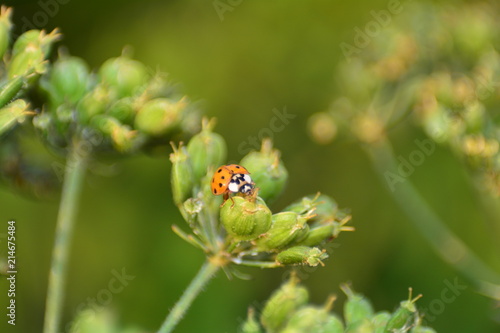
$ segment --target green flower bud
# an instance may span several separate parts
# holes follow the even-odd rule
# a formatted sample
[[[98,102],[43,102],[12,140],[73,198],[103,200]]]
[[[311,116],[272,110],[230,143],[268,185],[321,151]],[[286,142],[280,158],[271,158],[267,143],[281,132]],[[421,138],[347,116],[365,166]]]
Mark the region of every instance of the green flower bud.
[[[1,87],[0,88],[0,107],[4,107],[7,103],[11,102],[13,98],[17,95],[22,88],[25,81],[25,77],[21,76],[17,76],[9,80]]]
[[[27,115],[33,114],[34,113],[28,110],[28,104],[23,100],[19,99],[14,101],[6,106],[0,109],[0,135],[1,135],[13,127],[18,123],[23,122]]]
[[[405,329],[409,327],[413,322],[417,313],[416,307],[414,303],[423,296],[421,294],[412,299],[412,287],[409,290],[409,296],[408,300],[402,301],[399,307],[395,310],[387,324],[385,328],[385,333],[391,333],[395,331]]]
[[[51,100],[54,105],[58,105],[67,102],[75,105],[84,96],[88,89],[90,76],[88,66],[82,59],[75,57],[69,57],[65,56],[58,59],[54,64],[48,79],[42,82],[42,86],[46,89],[49,94]]]
[[[319,264],[323,265],[322,260],[328,259],[328,254],[316,247],[299,246],[295,246],[290,248],[279,253],[276,258],[276,262],[281,265],[290,265],[305,264],[309,266],[316,266]]]
[[[245,321],[241,327],[240,332],[243,333],[260,333],[262,332],[260,326],[258,322],[255,318],[255,312],[253,308],[249,308],[247,320]]]
[[[120,98],[133,95],[141,89],[148,81],[150,77],[148,73],[148,69],[140,62],[128,58],[124,56],[109,59],[103,63],[98,73],[102,83],[110,87],[115,94],[117,98]]]
[[[387,324],[391,317],[391,314],[385,311],[384,311],[376,313],[372,318],[371,321],[374,327],[374,333],[383,333],[385,332],[385,328]]]
[[[305,287],[298,285],[298,280],[293,277],[285,283],[277,290],[273,293],[266,303],[261,315],[260,321],[269,333],[278,332],[282,326],[286,323],[287,319],[290,318],[294,311],[306,304],[307,304],[309,295],[307,290]]]
[[[12,51],[12,56],[14,57],[24,52],[31,47],[35,47],[41,49],[44,57],[47,58],[50,53],[51,48],[54,43],[59,40],[62,36],[57,29],[55,29],[48,34],[43,30],[30,30],[23,33],[16,41],[13,46]]]
[[[172,190],[174,202],[178,205],[184,204],[182,203],[192,196],[193,182],[193,174],[190,160],[185,147],[180,143],[178,148],[172,143],[173,153],[170,154],[170,160],[172,164],[171,177]]]
[[[23,52],[13,56],[8,66],[7,73],[8,78],[11,79],[17,76],[26,76],[34,74],[40,74],[46,72],[47,63],[44,58],[44,56],[41,47],[30,44]]]
[[[11,17],[12,15],[12,8],[4,6],[1,6],[0,13],[0,58],[3,58],[8,47],[10,39],[10,31],[12,27]]]
[[[350,326],[365,319],[371,319],[374,313],[373,308],[369,300],[362,295],[354,292],[348,285],[345,284],[340,287],[347,296],[347,300],[344,304],[344,317],[347,325]]]
[[[332,314],[326,309],[313,306],[305,306],[294,312],[288,321],[284,329],[279,333],[303,333],[307,332],[326,333],[344,333],[344,326],[342,321],[337,316]]]
[[[92,118],[97,115],[104,114],[107,109],[111,99],[110,95],[108,90],[101,86],[97,86],[86,94],[83,97],[77,105],[78,117],[80,122],[84,124],[88,124]]]
[[[239,241],[256,239],[261,235],[268,231],[271,225],[271,212],[263,200],[259,197],[254,198],[250,197],[247,198],[236,196],[231,199],[225,201],[220,210],[220,219],[226,230],[235,240]]]
[[[188,152],[192,160],[194,174],[196,181],[198,181],[207,174],[207,170],[214,169],[225,161],[226,157],[227,149],[225,141],[222,136],[212,131],[216,121],[213,119],[209,121],[207,119],[203,119],[202,128],[201,132],[192,137],[187,146]]]
[[[280,154],[278,150],[272,148],[272,142],[269,138],[262,141],[262,147],[260,152],[252,151],[242,159],[240,164],[245,166],[251,174],[252,178],[259,190],[259,195],[268,202],[270,202],[282,192],[286,183],[288,177],[288,173],[283,163],[280,159]]]
[[[285,247],[293,241],[298,235],[302,233],[305,228],[307,228],[307,221],[310,216],[305,216],[292,212],[283,212],[272,215],[272,225],[268,232],[260,238],[256,240],[256,244],[259,249],[263,251],[275,251],[278,249]]]
[[[135,128],[149,135],[156,136],[160,136],[167,133],[178,125],[182,111],[184,110],[187,105],[185,97],[178,101],[174,101],[166,98],[156,98],[145,103],[138,111],[135,120]]]
[[[296,240],[296,244],[300,245],[309,246],[316,246],[320,244],[320,243],[333,237],[333,233],[335,228],[334,225],[334,221],[329,222],[321,225],[310,229],[307,234],[305,238],[300,241]]]
[[[96,116],[92,119],[92,125],[104,134],[110,138],[112,143],[114,147],[117,151],[122,152],[128,151],[132,148],[133,144],[133,140],[136,134],[136,132],[132,130],[126,125],[121,124],[120,122],[113,118],[108,116],[100,115]]]
[[[131,98],[127,97],[118,100],[111,105],[106,111],[106,114],[116,119],[125,124],[132,124],[135,114],[134,106],[134,102]]]

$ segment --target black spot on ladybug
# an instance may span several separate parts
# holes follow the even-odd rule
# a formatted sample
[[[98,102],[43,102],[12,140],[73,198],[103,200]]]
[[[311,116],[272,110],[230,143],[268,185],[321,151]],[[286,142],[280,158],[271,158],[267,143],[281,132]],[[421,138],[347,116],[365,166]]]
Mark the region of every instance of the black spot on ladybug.
[[[221,179],[225,179],[225,176],[221,176]]]
[[[215,190],[214,188],[213,193],[216,194],[217,192],[216,188]]]
[[[241,167],[237,165],[235,167],[239,169]]]
[[[220,173],[222,170],[222,168],[219,168],[217,171],[217,173]]]
[[[221,183],[218,184],[220,188],[221,187],[224,185]]]

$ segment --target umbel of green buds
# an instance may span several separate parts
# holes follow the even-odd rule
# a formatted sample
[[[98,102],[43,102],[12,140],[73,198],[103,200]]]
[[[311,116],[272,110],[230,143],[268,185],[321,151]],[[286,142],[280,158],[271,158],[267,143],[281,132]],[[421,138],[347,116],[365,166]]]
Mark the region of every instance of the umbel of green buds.
[[[294,246],[279,253],[276,258],[276,262],[281,265],[292,265],[305,264],[309,266],[317,266],[318,264],[322,264],[322,260],[328,259],[328,254],[316,247],[300,246]]]
[[[292,276],[290,280],[284,283],[278,290],[273,293],[266,303],[260,318],[262,324],[270,333],[277,332],[285,325],[286,321],[290,318],[294,311],[307,304],[309,296],[308,292],[306,288],[298,284],[298,279]]]
[[[220,211],[220,219],[228,234],[232,236],[236,241],[253,240],[257,238],[268,231],[271,226],[271,212],[261,197],[246,197],[236,196],[225,201]]]
[[[259,191],[259,195],[268,202],[272,201],[275,198],[283,191],[288,177],[288,173],[281,160],[279,150],[273,149],[271,139],[264,139],[262,142],[262,146],[260,151],[254,151],[249,153],[242,159],[240,164],[245,166],[252,176],[252,180],[258,185]]]
[[[215,124],[215,119],[208,120],[203,118],[201,132],[192,137],[187,146],[187,149],[192,161],[194,177],[197,181],[207,174],[207,170],[211,168],[215,169],[217,166],[222,165],[226,158],[227,150],[225,141],[221,135],[213,132],[213,128]]]
[[[260,333],[262,332],[260,326],[258,322],[255,318],[255,312],[253,308],[249,308],[248,313],[247,319],[243,324],[241,327],[241,333]]]
[[[309,229],[307,222],[309,215],[303,215],[293,212],[280,212],[272,216],[272,225],[268,232],[255,241],[257,246],[261,251],[275,251],[283,248],[290,244],[298,237],[305,237]]]
[[[312,306],[310,305],[302,307],[292,314],[285,327],[279,333],[293,333],[314,332],[337,333],[344,333],[344,326],[342,320],[338,317],[330,312],[331,307],[335,298],[334,296],[329,298],[327,304],[323,307]]]

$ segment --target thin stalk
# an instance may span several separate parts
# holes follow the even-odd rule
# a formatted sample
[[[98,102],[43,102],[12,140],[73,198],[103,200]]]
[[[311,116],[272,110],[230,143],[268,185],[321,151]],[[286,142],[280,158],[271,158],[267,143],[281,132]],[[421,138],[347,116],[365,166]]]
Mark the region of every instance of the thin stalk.
[[[469,279],[479,292],[489,297],[500,300],[500,275],[491,269],[467,247],[465,243],[450,230],[424,200],[407,178],[395,185],[398,187],[388,192],[399,205],[417,229],[430,244],[443,260]],[[367,150],[378,175],[382,182],[386,182],[386,172],[396,172],[398,165],[394,156],[390,142],[386,141],[370,146]]]
[[[73,229],[87,164],[88,151],[84,149],[79,149],[79,141],[74,140],[66,162],[64,179],[58,216],[49,277],[46,301],[46,306],[43,333],[54,333],[59,332],[59,327],[62,315],[65,283],[67,272],[69,249],[72,237]]]
[[[219,269],[222,266],[215,260],[208,259],[197,273],[197,274],[174,307],[168,315],[157,333],[167,333],[172,332],[175,327],[182,318],[189,308],[194,300]]]

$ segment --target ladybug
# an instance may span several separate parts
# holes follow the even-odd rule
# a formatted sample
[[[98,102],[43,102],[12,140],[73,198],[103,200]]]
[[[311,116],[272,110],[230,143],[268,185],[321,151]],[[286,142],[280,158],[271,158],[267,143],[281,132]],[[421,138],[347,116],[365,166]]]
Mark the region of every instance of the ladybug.
[[[235,164],[220,166],[216,171],[212,179],[211,186],[212,193],[215,195],[224,195],[224,200],[228,199],[230,193],[241,193],[247,195],[251,194],[254,188],[254,184],[247,169],[242,166]]]

